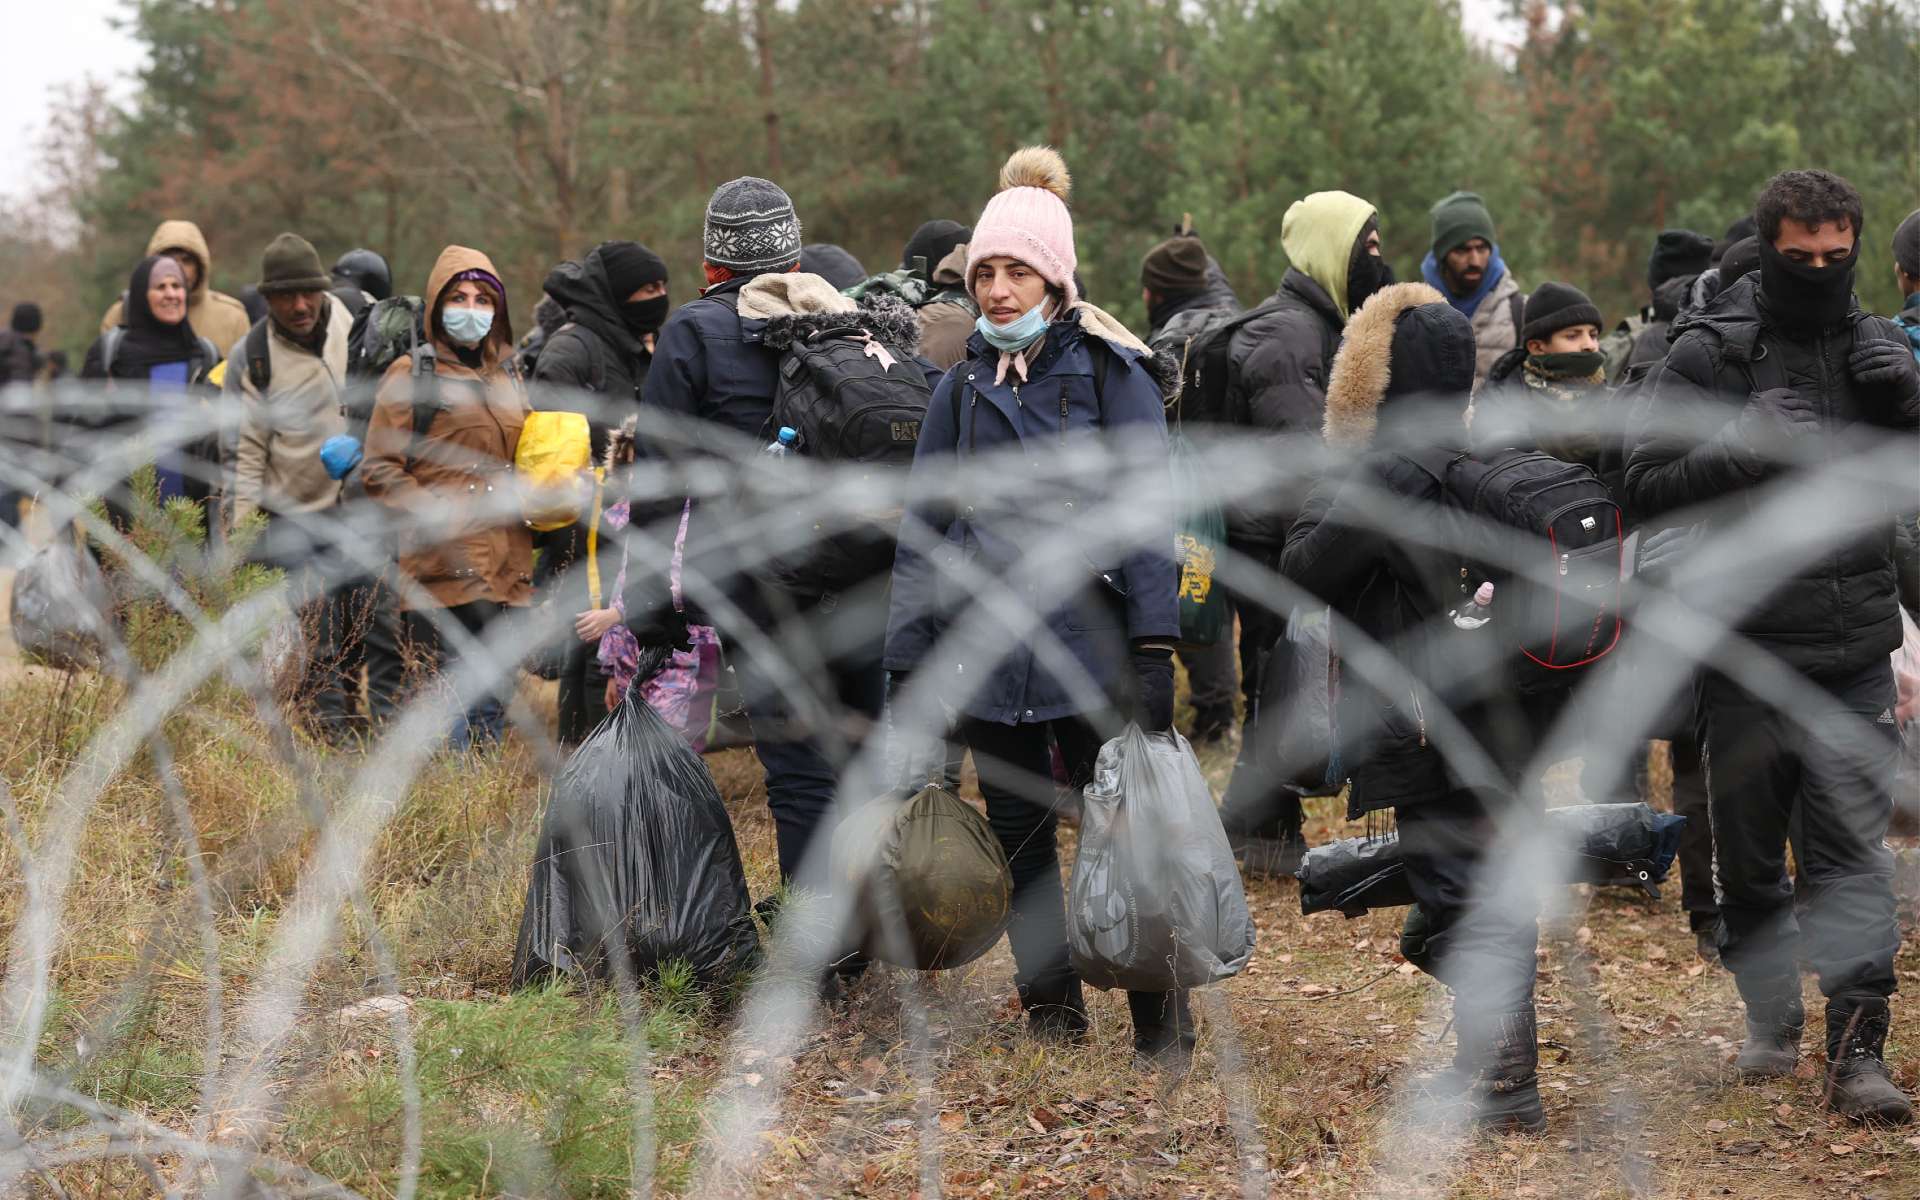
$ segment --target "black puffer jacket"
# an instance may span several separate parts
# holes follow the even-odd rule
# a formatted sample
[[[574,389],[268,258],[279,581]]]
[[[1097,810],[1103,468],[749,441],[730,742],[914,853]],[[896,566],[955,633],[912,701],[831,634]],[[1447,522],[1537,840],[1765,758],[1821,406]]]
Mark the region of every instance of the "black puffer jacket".
[[[1806,339],[1791,338],[1766,318],[1757,272],[1729,286],[1704,308],[1685,314],[1675,323],[1672,349],[1638,400],[1625,486],[1633,509],[1647,517],[1751,491],[1774,472],[1751,470],[1735,421],[1752,395],[1773,388],[1792,388],[1815,403],[1832,453],[1845,453],[1842,434],[1860,424],[1910,432],[1920,423],[1920,413],[1856,384],[1847,373],[1847,358],[1857,338],[1900,338],[1890,321],[1854,309],[1843,328]],[[1842,677],[1884,657],[1901,643],[1891,518],[1878,532],[1839,544],[1784,582],[1759,561],[1749,568],[1770,594],[1739,628],[1742,633],[1775,651],[1786,663],[1813,677]],[[1702,440],[1700,430],[1724,419],[1719,432]]]
[[[1234,333],[1229,349],[1229,371],[1226,401],[1232,424],[1274,435],[1318,436],[1324,419],[1329,375],[1345,322],[1322,286],[1297,269],[1289,268],[1274,296],[1262,303],[1269,311],[1251,320]],[[1260,502],[1229,506],[1226,516],[1230,544],[1255,553],[1278,551],[1307,489],[1303,487],[1260,498]]]
[[[1428,696],[1443,689],[1439,643],[1458,559],[1430,546],[1431,537],[1444,537],[1437,523],[1420,536],[1390,536],[1377,527],[1382,518],[1397,530],[1411,530],[1425,519],[1440,520],[1443,464],[1467,437],[1463,419],[1476,367],[1471,325],[1437,290],[1424,283],[1403,283],[1382,290],[1355,315],[1333,368],[1323,424],[1329,448],[1358,455],[1347,470],[1320,480],[1289,531],[1280,564],[1283,575],[1323,600],[1392,656],[1395,676],[1369,678],[1343,654],[1337,701],[1341,756],[1352,778],[1349,815],[1437,798],[1449,788],[1448,770],[1428,726]]]
[[[599,463],[605,455],[608,430],[620,424],[629,410],[638,406],[652,356],[642,341],[626,328],[597,249],[578,262],[564,262],[550,271],[543,290],[565,309],[568,322],[550,334],[539,351],[530,395],[537,409],[586,412],[591,419],[594,460]],[[603,402],[596,406],[576,392],[591,392]]]

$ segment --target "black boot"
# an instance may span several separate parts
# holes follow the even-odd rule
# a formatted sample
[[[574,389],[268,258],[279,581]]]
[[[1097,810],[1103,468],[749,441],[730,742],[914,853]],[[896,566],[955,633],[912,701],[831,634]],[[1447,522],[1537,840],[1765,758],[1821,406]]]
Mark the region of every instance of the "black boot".
[[[1170,1076],[1184,1076],[1190,1069],[1197,1036],[1188,991],[1179,990],[1170,992],[1127,992],[1129,1008],[1134,1030],[1134,1063],[1137,1069],[1162,1072]]]
[[[1883,996],[1849,1000],[1837,998],[1829,1001],[1826,1010],[1828,1070],[1823,1102],[1836,1113],[1860,1123],[1905,1124],[1912,1120],[1913,1108],[1907,1096],[1892,1082],[1884,1058],[1884,1046],[1890,1022],[1889,1003]]]
[[[1744,1081],[1757,1081],[1791,1076],[1797,1066],[1805,1016],[1798,990],[1798,979],[1790,979],[1762,985],[1740,981],[1740,990],[1746,1005],[1747,1038],[1735,1062],[1735,1068]]]
[[[1502,1133],[1537,1133],[1546,1129],[1546,1120],[1538,1089],[1538,1053],[1535,1011],[1530,1007],[1491,1018],[1460,1020],[1461,1055],[1464,1061],[1456,1064],[1456,1073],[1469,1064],[1478,1070],[1474,1087],[1468,1094],[1473,1104],[1471,1119],[1477,1127]]]
[[[1021,1002],[1028,1017],[1030,1031],[1036,1039],[1065,1044],[1076,1044],[1086,1041],[1090,1029],[1081,982],[1077,976],[1069,974],[1034,981],[1017,987]]]
[[[1295,875],[1308,846],[1303,834],[1298,828],[1277,830],[1277,836],[1242,835],[1230,838],[1230,848],[1241,859],[1244,873],[1249,878],[1281,878]]]
[[[1196,709],[1189,741],[1197,747],[1221,741],[1232,729],[1237,719],[1230,702],[1224,705],[1210,705]]]

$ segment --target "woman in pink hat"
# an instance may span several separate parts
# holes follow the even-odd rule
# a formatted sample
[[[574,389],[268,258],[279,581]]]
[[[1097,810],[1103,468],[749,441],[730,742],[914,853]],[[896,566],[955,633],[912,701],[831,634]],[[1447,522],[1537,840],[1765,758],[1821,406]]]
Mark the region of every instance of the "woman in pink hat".
[[[1172,727],[1172,647],[1179,631],[1171,520],[1115,522],[1114,498],[1166,490],[1165,394],[1177,383],[1177,369],[1077,294],[1068,171],[1055,150],[1035,146],[1015,153],[1001,170],[1000,189],[975,223],[965,277],[981,312],[966,358],[948,371],[934,392],[918,444],[895,569],[885,662],[893,689],[922,666],[942,681],[940,692],[960,713],[959,732],[974,756],[990,821],[1010,862],[1015,892],[1010,937],[1020,998],[1036,1035],[1080,1041],[1089,1029],[1081,983],[1070,961],[1057,850],[1052,750],[1057,745],[1074,789],[1089,781],[1099,747],[1133,720],[1152,732]],[[1145,1062],[1185,1065],[1195,1037],[1184,992],[1129,992],[1136,1050]],[[973,479],[1015,480],[953,505],[948,482],[956,470]],[[1086,484],[1085,455],[1099,445],[1110,451],[1099,487]],[[975,458],[993,461],[989,472],[966,472]]]

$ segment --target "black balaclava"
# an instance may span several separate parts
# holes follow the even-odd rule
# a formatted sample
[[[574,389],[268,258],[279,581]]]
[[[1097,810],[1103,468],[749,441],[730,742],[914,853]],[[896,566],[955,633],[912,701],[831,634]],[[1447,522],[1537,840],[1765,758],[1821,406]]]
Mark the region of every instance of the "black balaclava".
[[[628,241],[602,243],[595,251],[607,276],[612,299],[618,308],[622,324],[637,337],[658,331],[668,315],[669,301],[666,295],[632,302],[626,298],[642,287],[655,283],[665,284],[668,279],[666,264],[659,256],[641,244]]]
[[[1768,313],[1790,329],[1808,332],[1834,329],[1843,324],[1853,309],[1853,287],[1858,254],[1859,232],[1855,233],[1855,251],[1845,262],[1821,267],[1794,262],[1783,255],[1768,238],[1759,237],[1760,269],[1760,293]]]
[[[1368,236],[1378,231],[1379,223],[1377,214],[1370,217],[1359,233],[1351,250],[1347,272],[1347,300],[1349,313],[1357,312],[1368,298],[1391,282],[1391,270],[1383,255],[1370,254],[1367,249]]]

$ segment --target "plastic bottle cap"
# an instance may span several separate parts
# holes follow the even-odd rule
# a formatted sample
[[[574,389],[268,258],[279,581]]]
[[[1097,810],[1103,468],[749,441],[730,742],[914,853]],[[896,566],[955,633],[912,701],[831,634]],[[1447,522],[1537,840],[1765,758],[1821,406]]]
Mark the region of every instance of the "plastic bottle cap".
[[[777,440],[784,445],[792,445],[797,439],[797,431],[791,427],[783,427],[778,430]]]

